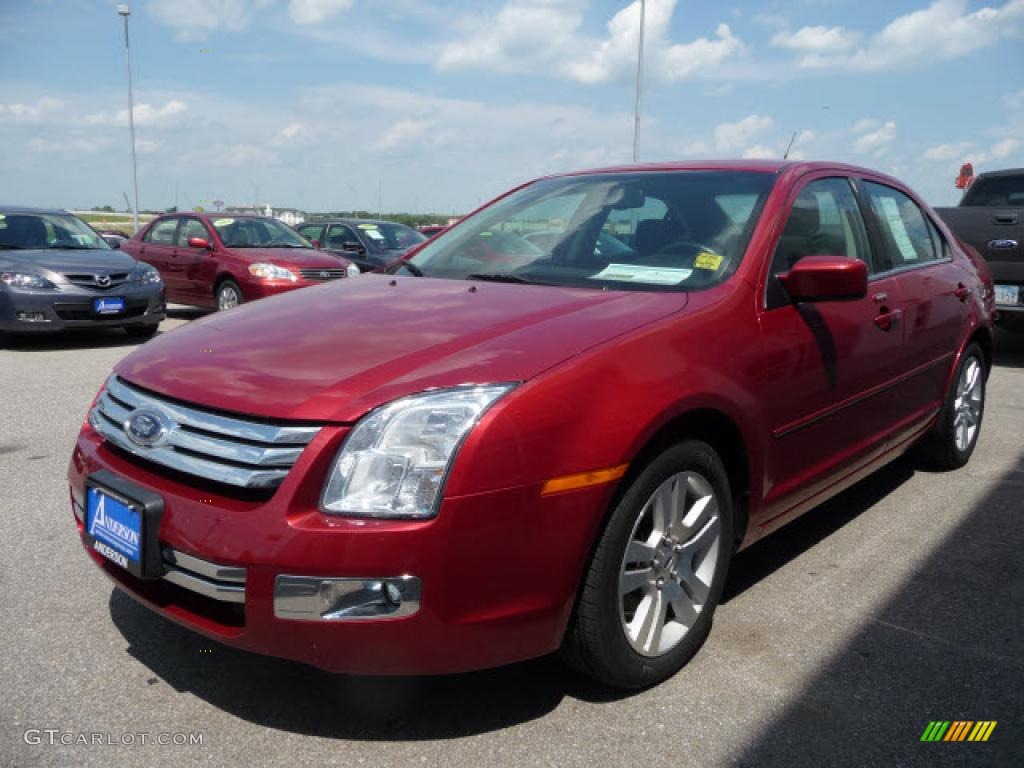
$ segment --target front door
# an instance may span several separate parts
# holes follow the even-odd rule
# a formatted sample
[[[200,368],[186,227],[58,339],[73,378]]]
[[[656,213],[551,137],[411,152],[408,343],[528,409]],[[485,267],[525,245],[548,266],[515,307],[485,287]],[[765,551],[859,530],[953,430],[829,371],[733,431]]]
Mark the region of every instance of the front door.
[[[885,450],[892,414],[884,391],[898,373],[903,342],[902,297],[896,279],[881,277],[871,279],[867,296],[859,300],[792,303],[775,276],[789,270],[801,258],[814,255],[841,256],[863,260],[873,272],[870,243],[862,214],[848,177],[827,176],[809,179],[797,191],[776,247],[767,279],[761,325],[770,364],[765,371],[766,418],[770,431],[769,467],[764,491],[765,519],[780,524],[797,512],[796,508]]]
[[[195,248],[188,245],[189,238],[201,238],[209,242],[215,242],[202,220],[192,217],[184,217],[178,231],[174,258],[175,264],[175,272],[179,279],[181,299],[189,303],[202,303],[208,305],[212,298],[216,268],[210,256],[210,250],[206,248]]]
[[[138,258],[156,268],[160,273],[166,288],[167,299],[172,302],[180,299],[180,281],[174,260],[175,238],[179,217],[170,216],[157,220],[146,233],[140,246]]]

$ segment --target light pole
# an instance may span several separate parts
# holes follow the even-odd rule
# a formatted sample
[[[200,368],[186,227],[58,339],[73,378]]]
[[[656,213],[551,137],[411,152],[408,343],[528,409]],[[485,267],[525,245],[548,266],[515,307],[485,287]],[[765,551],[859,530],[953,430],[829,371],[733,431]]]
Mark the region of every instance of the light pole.
[[[134,195],[133,222],[135,232],[139,231],[137,171],[133,108],[132,81],[128,26],[128,18],[130,14],[130,7],[125,4],[118,4],[117,9],[118,14],[124,18],[124,26],[128,84],[128,97],[129,105],[128,116],[130,133],[131,155]]]
[[[645,0],[640,0],[640,18],[636,83],[634,133],[633,142],[633,163],[638,162],[639,146],[639,134],[643,76],[645,9],[646,4]]]

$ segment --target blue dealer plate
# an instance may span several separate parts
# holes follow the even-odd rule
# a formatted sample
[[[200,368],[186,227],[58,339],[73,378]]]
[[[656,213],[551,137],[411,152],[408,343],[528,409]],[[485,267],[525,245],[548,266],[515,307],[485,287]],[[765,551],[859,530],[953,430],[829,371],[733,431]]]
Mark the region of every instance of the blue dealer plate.
[[[1014,306],[1018,304],[1020,299],[1020,287],[1016,285],[995,285],[995,300],[997,305]]]
[[[96,314],[118,314],[125,312],[125,300],[122,298],[97,298],[93,300],[93,309]]]
[[[128,560],[136,564],[140,563],[142,554],[142,518],[139,511],[114,497],[94,487],[89,487],[87,493],[86,530],[94,540],[93,548],[103,556],[124,568],[128,568]]]

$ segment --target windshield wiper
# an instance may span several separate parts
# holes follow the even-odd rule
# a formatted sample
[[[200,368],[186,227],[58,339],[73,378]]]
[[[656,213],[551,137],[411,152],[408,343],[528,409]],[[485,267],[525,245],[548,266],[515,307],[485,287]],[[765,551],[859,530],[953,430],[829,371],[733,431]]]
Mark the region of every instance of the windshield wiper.
[[[507,273],[472,273],[466,276],[466,279],[495,282],[519,284],[524,284],[543,285],[543,283],[525,278],[521,276]]]
[[[52,250],[102,250],[99,248],[94,248],[87,246],[61,245],[53,245],[46,248]]]

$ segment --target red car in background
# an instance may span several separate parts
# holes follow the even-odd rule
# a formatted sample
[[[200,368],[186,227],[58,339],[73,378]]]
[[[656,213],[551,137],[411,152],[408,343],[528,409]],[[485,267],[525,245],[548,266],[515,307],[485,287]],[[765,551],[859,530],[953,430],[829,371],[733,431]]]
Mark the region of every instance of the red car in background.
[[[308,241],[276,219],[256,215],[189,212],[159,216],[120,246],[121,250],[157,269],[166,285],[168,302],[225,310],[249,301],[334,279],[356,276],[360,271],[349,260],[320,252]]]
[[[426,244],[389,274],[375,274],[197,322],[156,339],[121,360],[99,394],[75,445],[69,471],[72,511],[89,556],[120,588],[162,615],[226,644],[342,672],[372,674],[449,673],[509,663],[559,650],[580,670],[611,686],[642,687],[666,679],[694,655],[708,634],[732,555],[915,447],[945,470],[966,464],[979,438],[993,345],[991,281],[929,208],[899,180],[840,164],[739,161],[615,168],[541,179],[511,192]],[[598,247],[603,232],[622,245]]]

